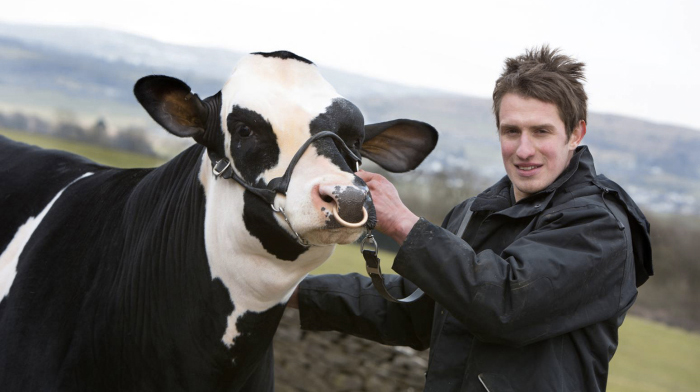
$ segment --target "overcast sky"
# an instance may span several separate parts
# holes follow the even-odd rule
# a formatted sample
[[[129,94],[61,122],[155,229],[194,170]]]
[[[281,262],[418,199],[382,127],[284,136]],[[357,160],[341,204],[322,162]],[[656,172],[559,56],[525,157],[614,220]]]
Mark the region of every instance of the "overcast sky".
[[[547,43],[587,63],[589,110],[633,116],[659,122],[688,126],[700,130],[700,76],[700,0],[631,1],[599,0],[575,1],[556,0],[406,1],[359,0],[267,1],[202,0],[185,2],[166,0],[125,0],[106,2],[90,0],[23,0],[4,3],[0,17],[4,22],[104,27],[137,34],[172,43],[225,48],[248,52],[284,49],[292,51],[319,64],[409,85],[422,86],[488,98],[506,57],[516,56],[528,48]]]

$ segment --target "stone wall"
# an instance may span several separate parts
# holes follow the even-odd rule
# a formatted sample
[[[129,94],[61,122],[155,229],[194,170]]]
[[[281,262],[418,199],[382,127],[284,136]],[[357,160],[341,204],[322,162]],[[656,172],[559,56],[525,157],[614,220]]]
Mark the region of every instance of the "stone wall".
[[[358,392],[362,391],[383,392],[417,392],[423,390],[428,360],[428,351],[419,352],[406,347],[392,347],[334,332],[309,332],[300,330],[298,311],[293,309],[287,309],[274,339],[275,359],[275,383],[277,392]]]

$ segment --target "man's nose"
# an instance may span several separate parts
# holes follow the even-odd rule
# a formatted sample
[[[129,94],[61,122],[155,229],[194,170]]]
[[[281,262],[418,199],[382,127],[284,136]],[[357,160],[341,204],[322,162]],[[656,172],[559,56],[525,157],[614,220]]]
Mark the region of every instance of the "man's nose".
[[[516,151],[517,157],[522,160],[526,160],[531,157],[535,154],[535,147],[530,137],[527,133],[523,133],[520,138],[518,147]]]

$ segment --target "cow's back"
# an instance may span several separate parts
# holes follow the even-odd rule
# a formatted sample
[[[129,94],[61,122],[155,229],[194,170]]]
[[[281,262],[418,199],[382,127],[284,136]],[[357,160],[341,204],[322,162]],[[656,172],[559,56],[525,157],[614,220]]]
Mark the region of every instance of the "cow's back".
[[[0,214],[2,223],[0,227],[0,254],[4,251],[20,227],[31,217],[36,217],[51,201],[66,186],[86,173],[91,171],[100,170],[102,167],[82,157],[62,151],[41,149],[41,148],[13,141],[0,135]]]

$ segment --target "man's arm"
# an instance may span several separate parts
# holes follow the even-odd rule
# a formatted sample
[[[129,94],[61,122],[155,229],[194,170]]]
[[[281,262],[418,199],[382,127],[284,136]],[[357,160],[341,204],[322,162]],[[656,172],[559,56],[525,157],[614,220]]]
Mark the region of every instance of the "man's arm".
[[[375,290],[370,279],[357,273],[347,275],[332,275],[310,276],[303,280],[290,300],[289,307],[299,307],[301,327],[306,330],[326,331],[332,330],[379,342],[383,344],[407,346],[420,350],[429,348],[434,301],[426,296],[409,304],[399,304],[388,302]],[[416,286],[396,275],[384,275],[387,286],[392,295],[405,296],[414,291]]]
[[[624,231],[607,208],[593,205],[566,209],[542,218],[536,230],[516,240],[500,254],[487,250],[478,254],[465,242],[448,231],[422,220],[417,223],[400,250],[393,267],[395,271],[414,282],[464,324],[479,339],[492,342],[519,346],[541,340],[613,318],[630,306],[637,292],[628,275],[635,273]]]

